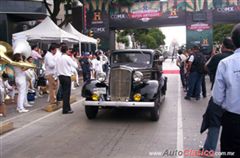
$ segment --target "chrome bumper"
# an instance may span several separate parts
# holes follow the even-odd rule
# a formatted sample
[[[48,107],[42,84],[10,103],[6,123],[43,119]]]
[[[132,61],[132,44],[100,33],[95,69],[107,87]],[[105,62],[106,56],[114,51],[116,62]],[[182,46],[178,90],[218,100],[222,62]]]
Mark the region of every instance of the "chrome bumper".
[[[84,106],[98,106],[113,107],[154,107],[154,102],[128,102],[112,101],[85,101],[83,102]]]

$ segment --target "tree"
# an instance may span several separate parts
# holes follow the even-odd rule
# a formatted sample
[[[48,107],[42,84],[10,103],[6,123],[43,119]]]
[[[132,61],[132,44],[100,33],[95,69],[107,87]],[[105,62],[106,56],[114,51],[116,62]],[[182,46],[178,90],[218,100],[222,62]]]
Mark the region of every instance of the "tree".
[[[60,5],[63,3],[70,7],[73,6],[71,5],[77,2],[76,0],[53,0],[53,10],[51,10],[47,2],[47,0],[43,0],[44,3],[46,8],[48,11],[52,20],[53,20],[53,22],[57,24],[57,15],[59,14],[60,10]],[[65,17],[64,21],[59,25],[60,27],[67,23],[71,20],[71,16],[67,16],[69,17]]]
[[[142,46],[145,46],[146,48],[153,49],[159,48],[160,45],[164,45],[166,43],[164,42],[165,36],[158,28],[151,28],[149,29],[135,29],[125,30],[118,33],[118,38],[119,36],[118,43],[122,38],[121,42],[126,44],[127,45],[127,43],[125,43],[123,39],[128,35],[130,35],[134,40],[134,41]]]
[[[150,48],[155,49],[159,47],[157,44],[156,39],[154,39],[154,37],[149,34],[144,35],[146,34],[141,34],[138,40],[140,42],[141,46],[145,46],[146,48]]]
[[[160,45],[164,45],[165,44],[164,39],[165,39],[165,35],[157,28],[153,28],[151,29],[150,29],[148,34],[153,37],[156,41],[157,47]]]
[[[223,40],[223,38],[231,35],[231,30],[233,29],[234,25],[235,24],[217,24],[213,26],[213,38],[214,42],[220,42],[220,44]]]
[[[50,9],[48,4],[47,1],[47,0],[42,1],[44,2],[45,6],[49,13],[51,18],[55,24],[56,22],[57,24],[57,16],[60,10],[60,4],[66,2],[66,0],[53,0],[53,10]]]
[[[118,32],[117,37],[117,42],[119,43],[123,43],[127,46],[129,46],[129,41],[127,35],[126,36],[125,32],[120,32],[122,31]]]

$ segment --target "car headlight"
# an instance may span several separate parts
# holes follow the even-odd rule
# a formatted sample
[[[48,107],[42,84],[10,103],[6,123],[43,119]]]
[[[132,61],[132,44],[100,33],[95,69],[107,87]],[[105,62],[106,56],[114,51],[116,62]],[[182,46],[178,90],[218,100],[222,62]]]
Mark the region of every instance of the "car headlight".
[[[102,72],[103,73],[98,73],[96,77],[97,80],[101,82],[105,81],[106,77],[106,74]]]
[[[136,71],[133,76],[133,78],[135,82],[139,82],[143,80],[143,75],[140,71]]]

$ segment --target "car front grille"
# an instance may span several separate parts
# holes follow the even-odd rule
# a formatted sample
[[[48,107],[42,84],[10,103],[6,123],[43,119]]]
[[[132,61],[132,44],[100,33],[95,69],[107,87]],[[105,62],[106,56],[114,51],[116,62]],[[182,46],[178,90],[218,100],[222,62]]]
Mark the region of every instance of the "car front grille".
[[[123,68],[112,68],[110,74],[111,74],[110,81],[110,92],[111,100],[114,101],[128,101],[130,97],[131,85],[131,81],[132,75],[131,71]]]

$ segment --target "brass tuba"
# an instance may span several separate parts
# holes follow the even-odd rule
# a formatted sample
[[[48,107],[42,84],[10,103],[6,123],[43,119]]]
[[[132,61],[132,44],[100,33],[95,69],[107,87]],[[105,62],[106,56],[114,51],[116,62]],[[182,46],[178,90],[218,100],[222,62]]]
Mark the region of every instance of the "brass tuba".
[[[31,68],[35,68],[36,66],[34,64],[26,62],[19,62],[11,61],[13,60],[9,57],[13,55],[13,50],[10,44],[6,43],[7,42],[0,41],[0,63],[13,65],[14,66],[20,67],[26,69]],[[16,42],[15,49],[17,49],[17,52],[15,52],[23,55],[27,55],[25,54],[24,53],[24,52],[28,46],[30,47],[31,46],[24,44],[23,42],[19,43],[21,42],[17,43]],[[28,47],[27,49],[29,49]],[[28,53],[29,55],[29,52]]]

